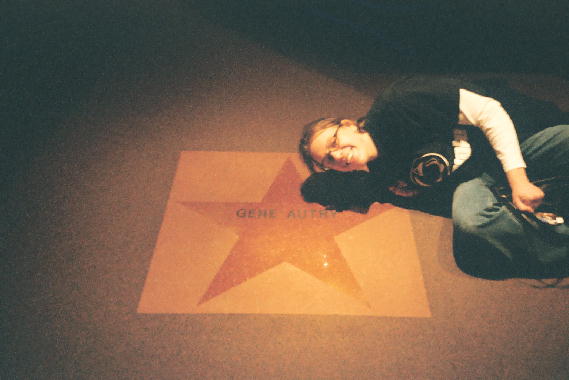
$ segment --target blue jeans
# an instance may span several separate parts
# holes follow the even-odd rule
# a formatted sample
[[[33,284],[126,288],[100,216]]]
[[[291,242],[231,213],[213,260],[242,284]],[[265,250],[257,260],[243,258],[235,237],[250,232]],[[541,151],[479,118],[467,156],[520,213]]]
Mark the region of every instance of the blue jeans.
[[[490,188],[498,181],[492,174],[485,174],[459,185],[454,192],[452,206],[454,252],[457,264],[465,272],[479,277],[492,278],[503,278],[528,275],[547,277],[548,273],[566,272],[569,268],[569,247],[564,244],[554,247],[540,244],[536,237],[528,235],[523,226],[503,204],[497,200]],[[558,125],[539,132],[525,140],[521,146],[527,166],[527,172],[530,180],[562,175],[569,172],[569,125]],[[557,232],[569,238],[569,220],[565,225],[559,226]]]

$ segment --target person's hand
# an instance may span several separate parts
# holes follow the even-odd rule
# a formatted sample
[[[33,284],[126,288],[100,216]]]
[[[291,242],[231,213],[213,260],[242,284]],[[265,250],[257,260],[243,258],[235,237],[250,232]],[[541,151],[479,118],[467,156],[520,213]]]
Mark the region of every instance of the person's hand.
[[[516,185],[512,189],[512,201],[515,206],[521,211],[528,212],[534,212],[537,207],[541,204],[544,197],[544,193],[541,189],[530,182],[525,183]]]
[[[543,191],[528,180],[525,169],[521,167],[505,172],[512,191],[512,202],[521,212],[534,212],[537,207],[541,204],[544,197]]]

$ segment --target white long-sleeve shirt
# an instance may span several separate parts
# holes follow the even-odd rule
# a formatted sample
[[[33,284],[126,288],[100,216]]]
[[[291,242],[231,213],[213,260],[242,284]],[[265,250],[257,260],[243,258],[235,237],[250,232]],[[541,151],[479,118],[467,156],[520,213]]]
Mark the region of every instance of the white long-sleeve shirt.
[[[498,101],[492,98],[483,96],[464,89],[460,89],[459,114],[459,124],[466,125],[472,125],[480,128],[489,141],[502,165],[504,171],[506,172],[516,168],[526,167],[521,151],[514,125],[510,117]],[[453,170],[459,166],[469,157],[471,152],[470,147],[465,139],[455,133],[455,140],[453,144],[455,152],[455,164]]]

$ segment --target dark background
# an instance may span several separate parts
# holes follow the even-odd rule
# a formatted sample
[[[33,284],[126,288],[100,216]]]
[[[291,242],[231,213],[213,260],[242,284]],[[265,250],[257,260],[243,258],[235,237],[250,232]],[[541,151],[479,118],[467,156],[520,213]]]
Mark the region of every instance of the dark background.
[[[32,118],[43,120],[50,119],[78,104],[94,83],[117,72],[132,76],[142,71],[155,69],[174,60],[192,61],[184,26],[192,22],[191,15],[198,13],[212,23],[226,27],[282,54],[321,71],[347,70],[359,73],[403,73],[416,72],[439,73],[546,73],[568,77],[569,35],[566,23],[569,12],[569,4],[565,1],[477,1],[473,2],[369,0],[293,1],[274,0],[206,1],[124,1],[120,2],[22,1],[4,3],[2,13],[3,106],[11,115],[19,117],[18,124],[31,122]]]
[[[403,73],[416,72],[439,73],[545,73],[568,77],[569,35],[567,25],[569,5],[566,1],[476,1],[472,2],[371,0],[293,1],[274,0],[208,1],[183,1],[101,1],[85,2],[63,1],[15,1],[4,3],[1,17],[3,81],[2,101],[4,124],[2,142],[13,146],[9,154],[10,160],[21,159],[21,138],[36,147],[52,131],[52,123],[78,106],[96,83],[116,75],[135,77],[177,61],[184,61],[191,65],[191,37],[186,33],[193,14],[198,14],[213,23],[230,29],[303,64],[330,75],[340,70],[358,73]]]

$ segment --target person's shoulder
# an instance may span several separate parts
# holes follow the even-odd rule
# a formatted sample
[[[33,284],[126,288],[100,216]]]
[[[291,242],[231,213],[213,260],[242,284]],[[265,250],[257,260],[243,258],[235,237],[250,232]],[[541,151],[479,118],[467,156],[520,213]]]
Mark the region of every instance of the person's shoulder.
[[[423,74],[421,75],[411,75],[405,76],[393,82],[390,88],[393,95],[398,95],[411,92],[423,92],[451,90],[455,90],[465,86],[469,86],[470,81],[460,76],[452,76],[430,75]]]
[[[414,75],[408,75],[398,78],[387,87],[377,97],[370,108],[366,117],[370,122],[369,125],[374,126],[380,124],[378,119],[385,123],[387,119],[392,124],[401,119],[402,113],[414,112],[423,114],[428,111],[434,109],[447,109],[449,115],[454,115],[455,110],[458,106],[459,100],[459,90],[462,88],[471,88],[462,77],[419,74]]]

